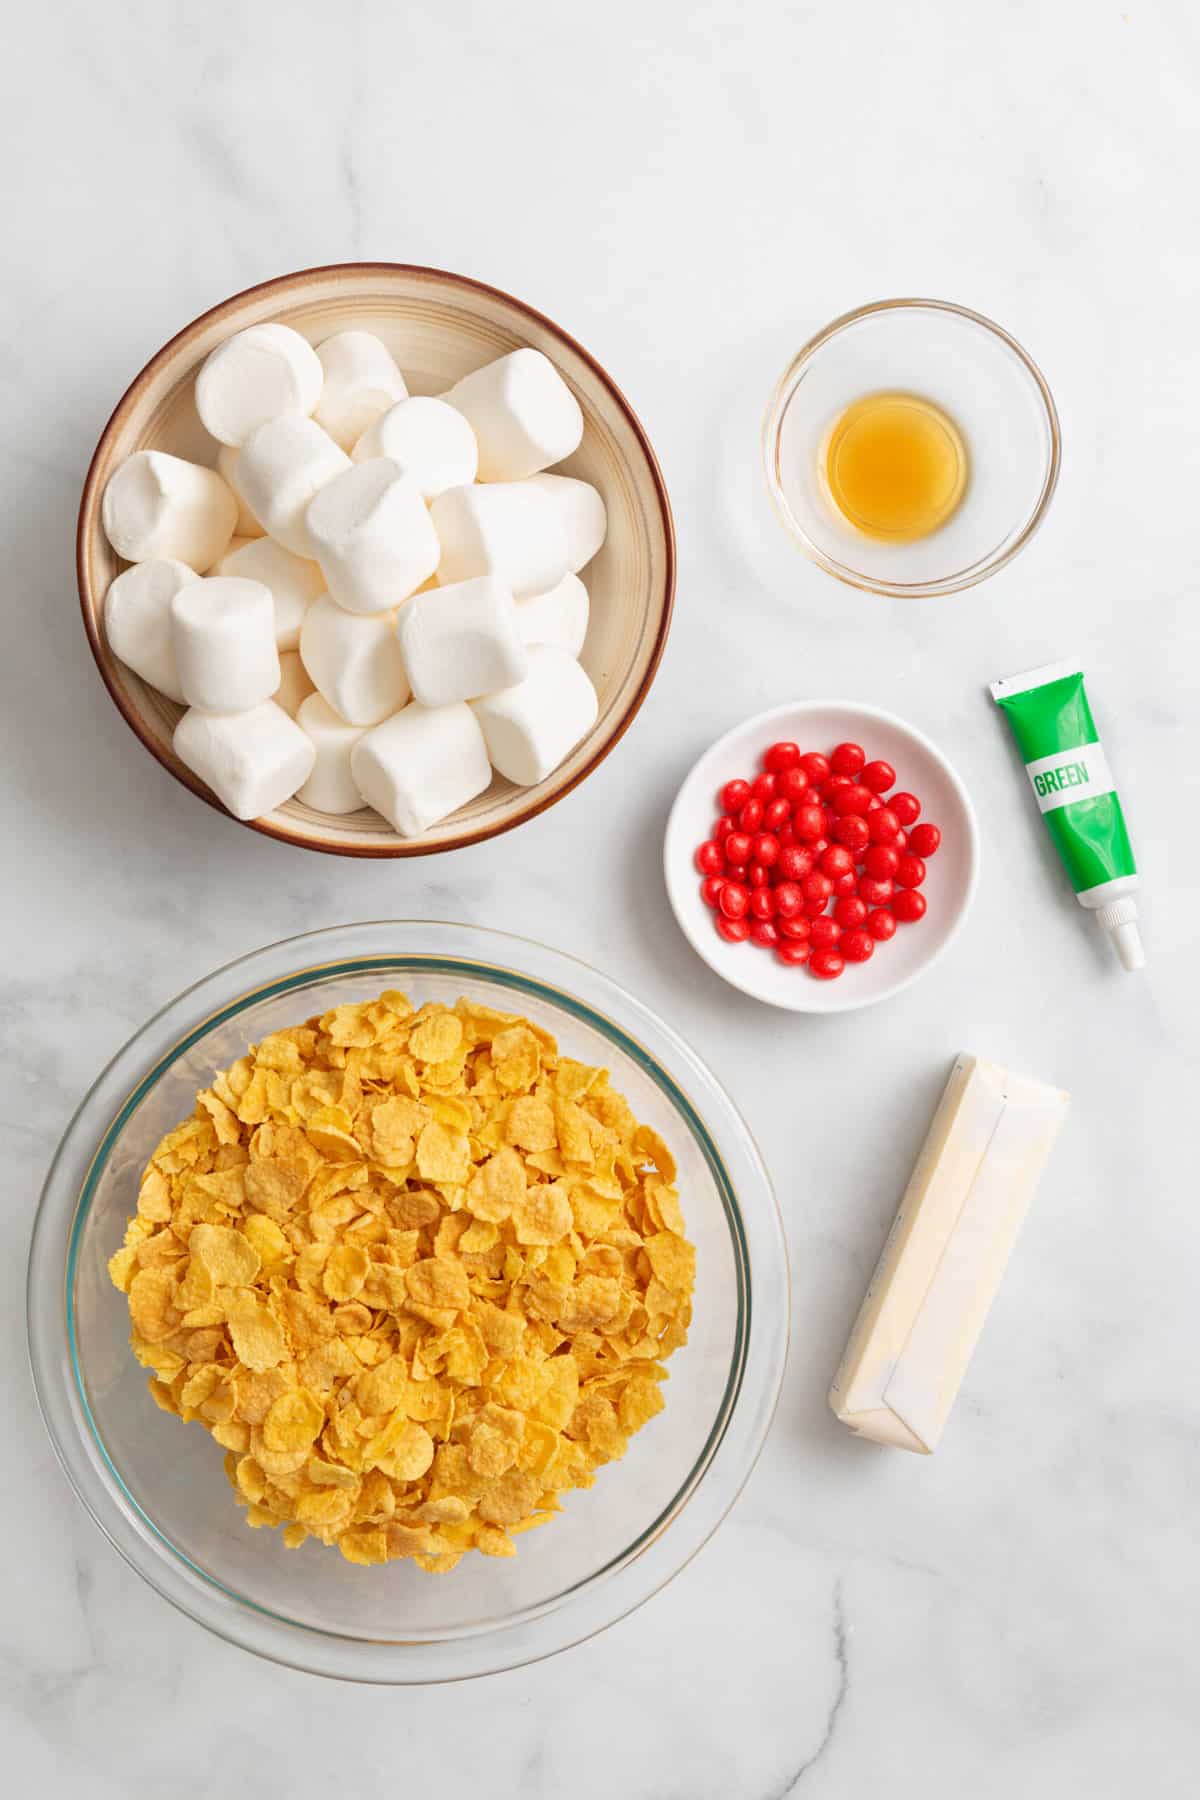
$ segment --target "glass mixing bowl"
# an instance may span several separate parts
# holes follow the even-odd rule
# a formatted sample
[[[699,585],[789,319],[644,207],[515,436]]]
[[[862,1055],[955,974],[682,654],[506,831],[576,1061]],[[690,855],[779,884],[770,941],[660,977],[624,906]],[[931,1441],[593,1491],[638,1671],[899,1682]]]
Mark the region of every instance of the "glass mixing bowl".
[[[830,574],[860,589],[903,599],[947,595],[971,587],[1002,568],[1031,538],[1045,515],[1058,480],[1061,446],[1058,417],[1046,379],[1026,351],[1001,327],[970,308],[931,299],[897,299],[872,303],[832,321],[800,350],[776,385],[764,420],[762,450],[767,488],[779,519],[809,557]],[[881,541],[856,531],[830,500],[822,472],[830,430],[848,406],[866,396],[886,392],[916,395],[947,413],[965,442],[968,470],[963,499],[940,528],[911,542]]]
[[[451,1680],[516,1666],[556,1652],[597,1632],[637,1607],[682,1568],[724,1517],[751,1471],[770,1424],[784,1369],[788,1328],[787,1249],[769,1178],[745,1123],[713,1076],[685,1042],[624,990],[581,962],[523,939],[441,922],[376,922],[322,931],[277,943],[218,970],[167,1006],[118,1053],[84,1100],[54,1158],[35,1224],[27,1288],[34,1385],[55,1450],[80,1500],[120,1553],[163,1596],[210,1630],[255,1653],[320,1674],[389,1684]],[[670,1359],[665,1410],[631,1440],[627,1458],[599,1470],[593,1489],[567,1495],[562,1516],[521,1539],[517,1558],[504,1561],[469,1554],[449,1575],[429,1576],[407,1561],[365,1569],[312,1542],[288,1552],[277,1531],[247,1529],[222,1470],[222,1453],[205,1431],[158,1412],[129,1349],[126,1303],[106,1277],[147,1157],[163,1133],[191,1112],[196,1091],[266,1032],[397,986],[418,1003],[468,996],[541,1022],[572,1057],[607,1067],[639,1118],[659,1130],[676,1153],[687,1228],[697,1250],[695,1314],[688,1344]]]

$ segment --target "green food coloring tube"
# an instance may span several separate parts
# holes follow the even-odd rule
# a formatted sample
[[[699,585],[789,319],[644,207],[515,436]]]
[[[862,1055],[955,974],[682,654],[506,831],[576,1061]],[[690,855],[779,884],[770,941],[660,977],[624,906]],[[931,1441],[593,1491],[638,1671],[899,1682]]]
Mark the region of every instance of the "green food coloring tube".
[[[1037,803],[1080,903],[1092,913],[1112,939],[1123,966],[1130,971],[1143,967],[1146,959],[1137,923],[1137,893],[1140,881],[1116,785],[1096,729],[1080,669],[1074,662],[1062,661],[991,683],[991,694],[1008,719],[1026,767]]]

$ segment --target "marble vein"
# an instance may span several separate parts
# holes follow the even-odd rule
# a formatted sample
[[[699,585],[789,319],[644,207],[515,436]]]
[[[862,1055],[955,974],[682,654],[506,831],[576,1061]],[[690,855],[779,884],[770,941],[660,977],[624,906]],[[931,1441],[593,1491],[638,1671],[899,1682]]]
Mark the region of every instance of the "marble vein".
[[[844,1582],[840,1577],[834,1587],[832,1597],[832,1617],[831,1648],[835,1671],[835,1687],[821,1737],[816,1746],[780,1786],[771,1790],[764,1800],[784,1800],[798,1792],[806,1778],[826,1757],[832,1746],[840,1717],[849,1693],[850,1671],[847,1647],[847,1629],[844,1601]]]

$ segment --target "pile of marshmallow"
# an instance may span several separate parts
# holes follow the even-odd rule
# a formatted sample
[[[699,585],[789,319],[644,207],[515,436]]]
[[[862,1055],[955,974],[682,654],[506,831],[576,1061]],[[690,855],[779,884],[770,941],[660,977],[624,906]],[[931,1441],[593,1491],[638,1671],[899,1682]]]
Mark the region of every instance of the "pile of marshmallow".
[[[577,660],[587,632],[589,601],[578,571],[598,552],[606,533],[605,504],[592,485],[544,471],[577,449],[584,429],[581,408],[549,358],[521,348],[470,374],[439,398],[412,396],[386,344],[365,330],[342,331],[315,347],[289,327],[268,322],[239,332],[211,352],[195,380],[199,419],[219,444],[216,470],[157,451],[137,451],[112,475],[103,497],[103,527],[115,551],[133,565],[114,579],[105,598],[105,628],[113,652],[152,686],[187,708],[173,734],[176,753],[238,819],[257,818],[292,797],[331,815],[373,806],[403,836],[417,835],[486,790],[494,770],[520,786],[543,781],[594,725],[596,692]]]

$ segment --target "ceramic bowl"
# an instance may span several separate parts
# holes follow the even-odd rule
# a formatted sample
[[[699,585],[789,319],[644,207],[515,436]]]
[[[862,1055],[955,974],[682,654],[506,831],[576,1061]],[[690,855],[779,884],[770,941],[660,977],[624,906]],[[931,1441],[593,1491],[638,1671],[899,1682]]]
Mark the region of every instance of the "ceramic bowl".
[[[724,735],[701,756],[680,788],[668,822],[664,855],[666,881],[671,904],[683,932],[702,959],[729,984],[769,1004],[797,1012],[837,1013],[855,1010],[895,995],[925,972],[958,934],[974,894],[979,867],[979,834],[974,810],[964,784],[944,754],[916,728],[882,710],[841,700],[792,703],[753,717]],[[759,773],[763,751],[779,740],[798,742],[802,749],[827,752],[840,742],[859,742],[870,757],[886,759],[897,771],[896,791],[913,791],[922,802],[921,818],[940,825],[943,836],[938,852],[928,859],[924,892],[928,911],[918,923],[900,925],[893,939],[879,945],[868,963],[846,965],[843,975],[832,981],[815,980],[804,967],[785,967],[771,952],[748,943],[730,944],[716,934],[712,912],[702,899],[694,857],[698,845],[709,837],[719,811],[718,792],[727,781]]]
[[[582,446],[558,468],[595,484],[608,508],[608,541],[582,574],[591,597],[591,620],[581,659],[599,694],[599,716],[593,729],[549,778],[531,789],[518,788],[497,776],[486,792],[417,839],[403,839],[369,809],[342,818],[320,813],[294,800],[250,824],[260,832],[309,849],[357,856],[409,856],[467,846],[512,828],[558,801],[596,768],[625,732],[650,689],[664,648],[673,604],[675,558],[672,518],[664,481],[648,439],[627,401],[603,368],[563,329],[513,296],[460,275],[402,264],[344,264],[286,275],[229,298],[188,325],[153,357],[121,398],[100,439],[85,483],[78,523],[77,568],[84,623],[98,668],[113,700],[143,745],[184,785],[216,807],[215,795],[173,754],[172,734],[181,710],[125,667],[110,650],[103,627],[103,600],[111,579],[125,566],[106,542],[99,513],[109,475],[135,449],[156,448],[211,465],[218,447],[199,423],[193,399],[194,375],[211,350],[236,330],[267,320],[282,321],[316,342],[350,326],[371,330],[388,342],[414,393],[438,393],[473,369],[517,347],[530,345],[550,356],[578,398],[586,421]]]

